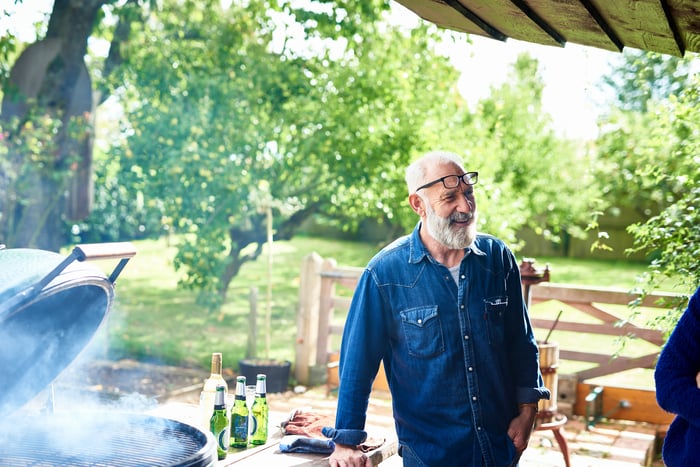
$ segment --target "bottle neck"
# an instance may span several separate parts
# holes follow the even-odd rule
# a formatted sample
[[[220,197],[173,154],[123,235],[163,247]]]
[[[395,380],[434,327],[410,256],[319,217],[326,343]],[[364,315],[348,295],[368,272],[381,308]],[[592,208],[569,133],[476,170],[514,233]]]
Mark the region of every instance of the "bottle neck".
[[[223,387],[218,385],[215,397],[214,406],[215,404],[215,409],[224,408],[225,408],[225,392]]]
[[[214,376],[216,375],[219,376],[222,374],[222,355],[219,353],[214,353],[213,355],[212,353],[211,366],[211,375]]]
[[[261,395],[264,397],[266,393],[266,379],[262,378],[259,378],[256,382],[256,397]]]

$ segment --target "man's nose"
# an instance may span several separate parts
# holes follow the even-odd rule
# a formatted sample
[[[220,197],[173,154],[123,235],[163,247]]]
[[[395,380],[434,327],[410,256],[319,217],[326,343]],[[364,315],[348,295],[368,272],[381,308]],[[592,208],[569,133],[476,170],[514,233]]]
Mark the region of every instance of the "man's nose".
[[[470,212],[474,210],[474,204],[473,194],[464,192],[459,200],[459,204],[458,209],[466,212]]]

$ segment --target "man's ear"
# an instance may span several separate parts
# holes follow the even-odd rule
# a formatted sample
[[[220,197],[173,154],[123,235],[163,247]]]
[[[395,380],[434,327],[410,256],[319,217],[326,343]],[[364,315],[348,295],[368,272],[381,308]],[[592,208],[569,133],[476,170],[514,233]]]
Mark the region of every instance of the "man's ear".
[[[408,200],[411,207],[421,218],[425,215],[425,210],[424,201],[418,194],[414,193],[409,196]]]

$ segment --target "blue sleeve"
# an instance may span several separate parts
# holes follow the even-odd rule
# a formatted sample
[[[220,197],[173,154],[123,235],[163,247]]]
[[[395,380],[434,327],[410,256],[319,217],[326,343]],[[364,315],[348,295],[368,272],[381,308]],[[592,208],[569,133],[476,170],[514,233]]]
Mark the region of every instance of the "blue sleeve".
[[[511,357],[509,359],[516,386],[516,397],[518,403],[532,403],[544,399],[550,399],[550,391],[545,387],[539,366],[539,359],[538,346],[534,336],[522,290],[520,271],[513,253],[506,249],[504,253],[504,270],[506,274],[506,286],[508,297],[508,314],[509,318],[508,327]]]
[[[681,416],[694,426],[700,427],[700,390],[697,385],[696,376],[700,370],[700,288],[698,288],[690,300],[687,308],[681,317],[661,352],[654,374],[656,387],[656,395],[658,403],[664,410]]]
[[[340,352],[339,371],[340,381],[336,414],[336,426],[332,438],[336,442],[341,444],[358,445],[366,439],[365,425],[368,403],[374,379],[376,375],[386,347],[387,337],[385,330],[385,321],[382,315],[384,301],[370,270],[366,269],[362,275],[355,290],[344,328]]]

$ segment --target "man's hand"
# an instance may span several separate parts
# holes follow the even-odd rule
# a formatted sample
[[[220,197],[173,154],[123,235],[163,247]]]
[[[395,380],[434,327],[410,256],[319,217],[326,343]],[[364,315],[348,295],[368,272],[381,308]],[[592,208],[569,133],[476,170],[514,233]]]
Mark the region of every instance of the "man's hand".
[[[507,434],[512,440],[519,457],[528,446],[529,439],[533,428],[536,414],[536,411],[534,407],[525,406],[521,408],[520,414],[510,422]]]
[[[353,446],[340,444],[336,444],[334,452],[330,455],[329,462],[330,467],[372,467],[372,462],[362,451]]]
[[[700,388],[700,372],[698,372],[696,376],[696,379],[697,387]]]

